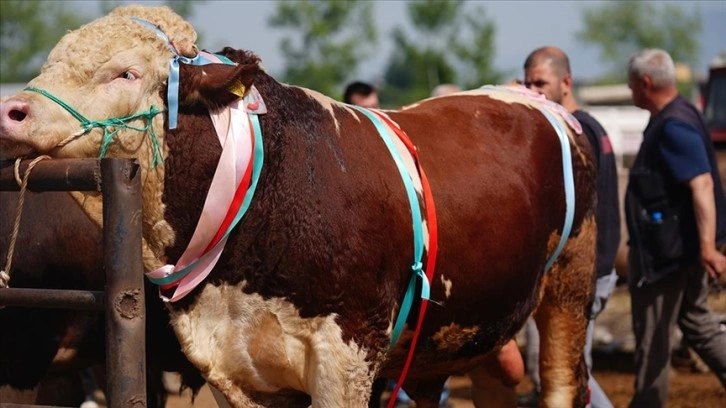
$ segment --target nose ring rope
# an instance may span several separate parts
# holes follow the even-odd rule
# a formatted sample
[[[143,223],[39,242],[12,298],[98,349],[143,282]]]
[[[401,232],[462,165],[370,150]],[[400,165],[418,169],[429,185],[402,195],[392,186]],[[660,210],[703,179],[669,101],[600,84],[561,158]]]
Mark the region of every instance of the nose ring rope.
[[[153,125],[153,117],[163,112],[152,105],[149,110],[121,118],[112,118],[100,121],[90,120],[62,100],[47,91],[30,86],[24,88],[24,90],[38,93],[46,97],[54,102],[71,114],[74,118],[80,122],[81,130],[71,135],[59,143],[56,147],[61,147],[73,140],[73,139],[89,132],[94,128],[98,127],[103,129],[102,145],[99,157],[103,158],[109,145],[117,133],[123,129],[129,129],[141,132],[148,132],[150,129],[152,146],[152,167],[156,167],[159,161],[163,159],[160,146]],[[135,127],[126,123],[137,118],[146,118],[147,122],[145,127]],[[113,131],[108,129],[113,127]]]
[[[16,215],[12,232],[11,239],[7,254],[5,267],[0,272],[0,289],[8,287],[14,252],[19,230],[26,190],[30,173],[37,163],[43,160],[52,158],[49,156],[43,155],[37,157],[31,161],[23,176],[22,180],[20,179],[19,168],[21,157],[16,160],[14,168],[14,173],[16,181],[20,187],[19,197],[16,207]]]

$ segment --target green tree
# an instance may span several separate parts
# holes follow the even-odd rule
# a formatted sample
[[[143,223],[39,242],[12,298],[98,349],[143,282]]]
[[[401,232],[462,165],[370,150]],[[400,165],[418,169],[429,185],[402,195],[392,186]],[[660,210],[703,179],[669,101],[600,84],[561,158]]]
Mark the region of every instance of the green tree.
[[[372,2],[361,0],[298,0],[278,2],[275,14],[268,20],[272,26],[289,30],[295,33],[284,37],[280,44],[286,66],[282,75],[284,81],[310,88],[331,96],[339,96],[341,87],[357,70],[358,64],[367,56],[376,40],[376,32],[372,17]]]
[[[483,7],[468,8],[463,0],[427,0],[408,3],[408,14],[415,31],[414,35],[409,35],[400,28],[395,29],[393,35],[395,50],[390,59],[385,72],[386,87],[381,92],[382,103],[392,106],[397,106],[427,97],[435,86],[444,83],[456,83],[466,88],[478,87],[483,84],[500,82],[504,74],[493,68],[495,26],[487,17]]]
[[[1,0],[0,5],[0,82],[27,82],[37,75],[49,52],[67,31],[78,27],[96,17],[97,13],[86,15],[80,14],[67,3],[58,1],[20,0]],[[184,18],[193,14],[194,7],[206,0],[168,1],[164,2]],[[103,0],[100,4],[100,12],[106,14],[116,7],[126,2],[118,0]]]
[[[26,82],[36,76],[48,53],[67,30],[77,27],[87,21],[88,17],[80,15],[75,11],[70,11],[66,2],[24,0],[1,0],[0,5],[0,82]]]
[[[654,4],[650,2],[634,1],[615,1],[583,9],[583,28],[577,35],[581,42],[600,47],[600,60],[611,67],[609,74],[600,82],[621,82],[627,79],[626,64],[631,54],[645,48],[660,48],[669,52],[674,60],[692,67],[697,61],[700,50],[698,38],[702,29],[699,11],[695,10],[690,14],[677,3]]]

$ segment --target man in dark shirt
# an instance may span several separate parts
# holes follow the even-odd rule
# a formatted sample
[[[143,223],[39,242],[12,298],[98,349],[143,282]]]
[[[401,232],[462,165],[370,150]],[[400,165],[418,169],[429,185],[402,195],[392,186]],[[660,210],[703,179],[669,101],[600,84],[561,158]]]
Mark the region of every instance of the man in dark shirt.
[[[618,198],[617,171],[612,146],[606,133],[600,124],[591,116],[580,109],[573,94],[573,84],[568,57],[561,49],[553,47],[543,47],[533,51],[527,58],[524,65],[525,86],[546,96],[549,100],[559,103],[578,119],[593,149],[597,168],[597,189],[598,201],[596,219],[598,228],[596,265],[592,266],[596,277],[596,292],[590,315],[585,352],[586,363],[590,371],[592,366],[591,351],[594,320],[602,310],[613,291],[617,278],[614,267],[615,258],[620,240],[620,220]],[[527,370],[536,387],[539,385],[538,368],[538,335],[534,324],[529,322],[527,332]],[[597,408],[613,407],[611,403],[594,378],[590,376],[592,407]]]
[[[717,250],[717,245],[726,242],[726,205],[712,145],[702,115],[677,91],[674,63],[666,51],[648,48],[633,55],[628,65],[629,83],[635,105],[651,112],[651,117],[643,135],[643,140],[630,172],[625,206],[629,236],[629,286],[632,303],[631,312],[636,343],[635,358],[636,382],[631,408],[666,406],[673,326],[678,323],[686,341],[702,358],[726,388],[726,332],[721,331],[716,316],[710,311],[707,302],[709,276],[715,280],[726,271],[726,257]]]

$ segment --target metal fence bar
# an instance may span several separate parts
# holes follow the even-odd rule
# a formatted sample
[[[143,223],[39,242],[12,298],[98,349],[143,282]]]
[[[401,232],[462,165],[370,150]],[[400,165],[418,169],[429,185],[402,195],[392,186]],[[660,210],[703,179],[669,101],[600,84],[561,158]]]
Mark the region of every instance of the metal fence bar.
[[[100,160],[94,159],[55,159],[41,161],[35,165],[28,179],[28,188],[33,191],[100,191],[101,185],[101,177]],[[0,167],[0,191],[18,191],[19,187],[14,176],[14,162],[4,161]],[[21,176],[25,173],[30,160],[22,160],[18,171]]]
[[[104,310],[105,306],[105,295],[103,291],[71,290],[47,289],[21,288],[4,288],[0,290],[0,305],[4,306],[19,307],[44,308],[61,308],[77,310],[98,311]]]
[[[141,178],[139,166],[126,160],[114,159],[103,159],[101,164],[102,170],[104,235],[104,266],[106,270],[107,285],[106,332],[107,401],[110,407],[146,407],[145,310],[141,232]]]
[[[106,292],[93,291],[16,288],[0,288],[0,305],[20,307],[35,307],[66,308],[88,310],[106,310],[106,342],[107,404],[111,407],[147,407],[146,384],[145,335],[145,310],[143,269],[141,253],[141,191],[140,172],[136,163],[129,159],[109,159],[100,160],[88,159],[57,159],[42,161],[36,164],[28,179],[28,188],[35,191],[103,191],[104,245],[104,266],[106,274]],[[16,192],[19,188],[15,179],[13,162],[0,162],[0,190]],[[1,403],[0,408],[32,407],[47,408],[42,406]],[[26,160],[19,165],[19,174],[23,175],[30,161]]]
[[[21,404],[11,403],[0,403],[0,408],[75,408],[73,407],[66,407],[55,406],[33,405]]]

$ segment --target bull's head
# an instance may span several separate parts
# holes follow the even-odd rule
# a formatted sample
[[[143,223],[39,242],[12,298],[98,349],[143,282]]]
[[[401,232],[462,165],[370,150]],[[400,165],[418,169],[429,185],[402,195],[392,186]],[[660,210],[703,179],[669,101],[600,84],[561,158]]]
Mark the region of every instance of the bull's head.
[[[148,127],[161,137],[163,133],[163,120],[161,115],[142,113],[166,108],[161,93],[169,74],[169,63],[172,52],[164,41],[153,31],[132,20],[131,16],[141,18],[159,26],[177,47],[180,53],[189,55],[195,53],[196,31],[168,8],[144,8],[132,6],[118,9],[106,16],[65,35],[51,52],[39,76],[30,81],[26,90],[2,102],[0,121],[0,137],[3,156],[13,157],[34,152],[48,154],[55,157],[98,157],[103,143],[103,126],[85,130],[82,118],[95,122],[141,115],[131,120],[127,125],[141,129]],[[144,137],[146,133],[122,128],[114,137],[114,142],[108,145],[108,155],[122,157],[140,156],[149,153],[152,141]],[[58,101],[78,114],[73,114]]]
[[[235,87],[249,89],[256,70],[244,65],[186,66],[182,62],[197,56],[196,33],[190,24],[166,7],[151,7],[129,6],[116,9],[110,14],[65,35],[51,52],[38,77],[29,82],[24,91],[0,102],[0,157],[11,158],[32,154],[43,154],[60,158],[134,157],[139,159],[143,171],[144,219],[144,237],[155,255],[145,254],[145,259],[160,258],[164,248],[173,241],[173,233],[164,220],[164,206],[161,200],[164,183],[164,165],[155,165],[167,155],[165,142],[168,116],[167,86],[179,100],[174,108],[201,104],[207,107],[218,107],[239,98],[228,90]],[[93,220],[100,224],[100,205],[91,203],[99,197],[77,196]],[[178,72],[170,68],[177,59],[182,61]],[[171,79],[178,73],[178,82]],[[147,268],[154,267],[147,261]]]

